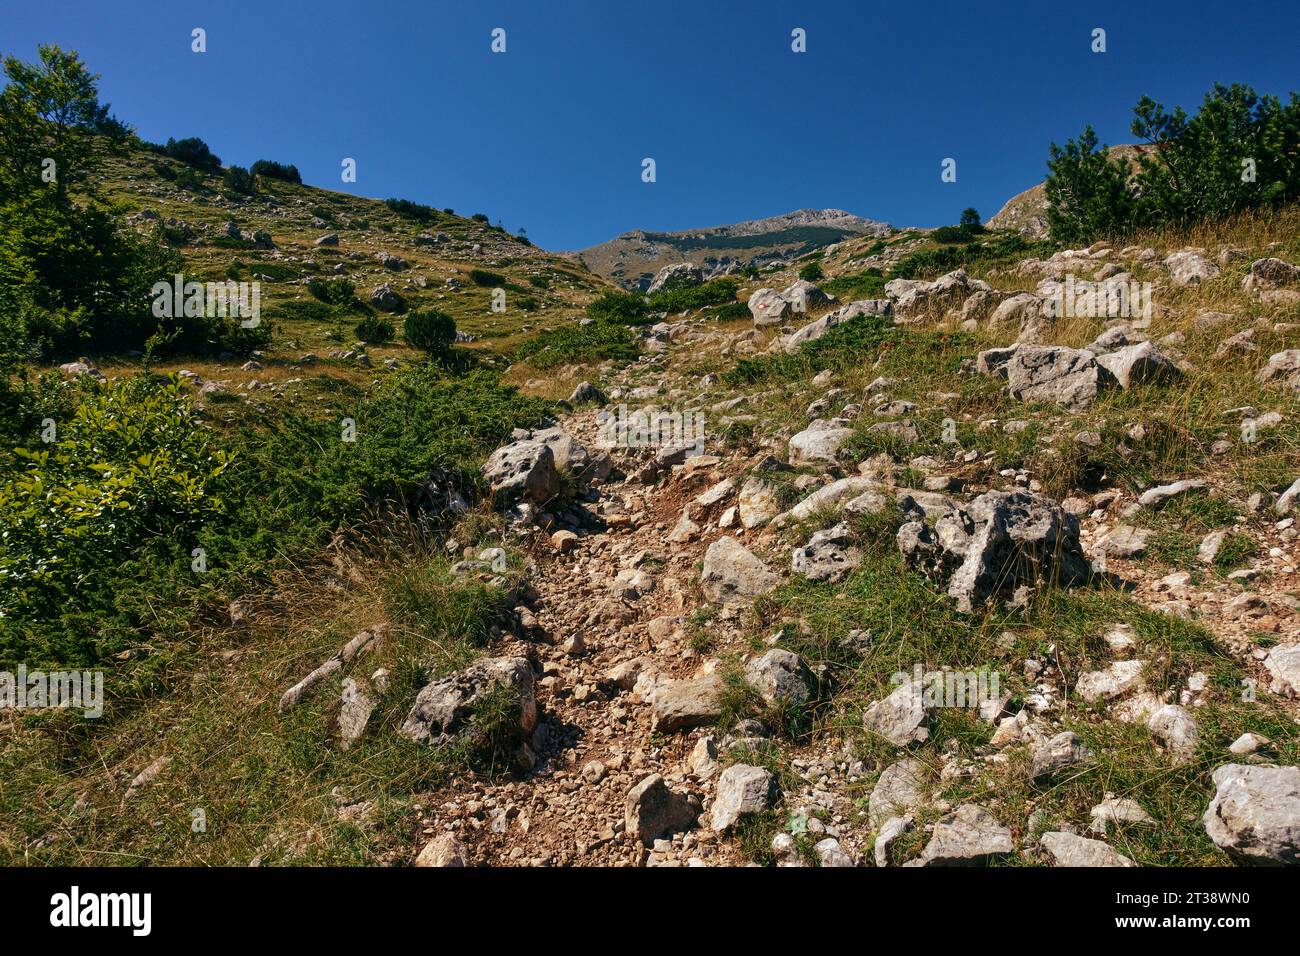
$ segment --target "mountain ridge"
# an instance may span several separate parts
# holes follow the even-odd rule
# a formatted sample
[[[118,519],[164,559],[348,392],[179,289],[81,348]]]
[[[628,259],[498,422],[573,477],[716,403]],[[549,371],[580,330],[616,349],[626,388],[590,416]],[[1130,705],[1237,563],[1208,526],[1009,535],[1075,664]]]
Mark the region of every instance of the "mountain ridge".
[[[842,209],[805,207],[785,213],[714,226],[674,231],[634,229],[585,249],[562,253],[585,264],[593,272],[632,289],[645,289],[659,268],[687,261],[701,268],[709,276],[728,274],[747,267],[761,267],[785,262],[848,238],[863,235],[886,236],[896,231],[890,224],[861,217]]]

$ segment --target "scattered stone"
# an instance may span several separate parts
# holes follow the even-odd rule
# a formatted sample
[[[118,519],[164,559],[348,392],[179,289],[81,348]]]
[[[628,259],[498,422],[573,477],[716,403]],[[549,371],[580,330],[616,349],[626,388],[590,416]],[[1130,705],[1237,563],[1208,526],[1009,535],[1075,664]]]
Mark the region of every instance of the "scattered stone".
[[[1126,559],[1142,557],[1145,553],[1151,533],[1150,529],[1141,529],[1124,525],[1120,525],[1111,530],[1095,543],[1094,551],[1105,556]]]
[[[1055,866],[1078,867],[1132,867],[1136,865],[1133,860],[1117,852],[1107,844],[1101,841],[1081,837],[1071,833],[1059,831],[1050,831],[1042,834],[1039,841]]]
[[[796,465],[812,462],[834,462],[838,455],[839,450],[854,434],[853,429],[840,424],[835,420],[815,419],[807,428],[791,437],[788,443],[790,463]]]
[[[1300,767],[1290,766],[1275,767],[1228,764],[1217,768],[1212,777],[1216,792],[1204,815],[1203,822],[1207,833],[1216,845],[1240,862],[1279,865],[1300,865]]]
[[[1270,650],[1264,661],[1264,666],[1272,677],[1270,689],[1272,693],[1292,698],[1300,697],[1300,644],[1280,645]]]
[[[928,716],[921,684],[913,680],[907,680],[886,697],[871,704],[864,713],[864,726],[867,730],[880,736],[895,746],[904,747],[910,744],[924,742],[929,738],[929,731],[925,724]]]
[[[852,537],[847,523],[840,523],[833,527],[814,533],[806,545],[792,552],[792,572],[804,575],[809,581],[840,582],[862,563],[863,551],[852,543]]]
[[[919,860],[912,862],[918,866],[947,866],[980,865],[997,856],[1011,853],[1015,850],[1011,832],[981,806],[966,803],[935,823],[931,839]]]
[[[1139,496],[1138,503],[1140,507],[1156,509],[1162,507],[1174,498],[1184,495],[1192,491],[1204,489],[1208,486],[1205,481],[1198,479],[1186,479],[1149,489]]]
[[[712,543],[706,551],[700,582],[700,587],[706,598],[712,602],[726,604],[748,600],[773,590],[779,582],[779,577],[736,540],[728,535]]]
[[[468,867],[467,855],[463,846],[452,834],[445,833],[434,837],[422,848],[415,861],[416,867]]]
[[[1061,770],[1090,763],[1094,758],[1092,753],[1073,731],[1064,731],[1049,739],[1043,740],[1034,748],[1031,775],[1033,779],[1049,776]]]
[[[1229,746],[1229,751],[1236,755],[1246,755],[1255,753],[1272,742],[1269,738],[1250,732],[1245,732]]]
[[[891,817],[898,817],[919,806],[925,801],[927,772],[924,764],[919,759],[907,758],[890,765],[882,772],[869,798],[868,820],[871,826],[878,829]]]
[[[1163,742],[1176,763],[1181,764],[1189,762],[1194,758],[1199,739],[1199,732],[1195,719],[1187,709],[1179,705],[1167,704],[1154,713],[1147,724],[1151,732]]]
[[[776,787],[772,774],[764,768],[743,764],[734,764],[724,770],[719,778],[711,811],[711,828],[720,832],[730,829],[746,814],[761,812],[769,808],[774,802]]]
[[[522,657],[501,657],[483,659],[457,672],[429,683],[419,693],[401,728],[401,733],[413,740],[434,745],[447,744],[467,734],[475,735],[474,716],[479,705],[493,693],[502,693],[510,695],[511,734],[521,740],[532,733],[537,724],[537,709],[532,668],[527,659]]]
[[[1142,677],[1146,662],[1141,660],[1121,660],[1113,663],[1103,670],[1088,672],[1080,675],[1075,685],[1075,693],[1085,701],[1109,701],[1141,689],[1142,685]]]
[[[800,656],[790,651],[778,648],[770,650],[749,663],[746,669],[746,681],[757,690],[768,705],[804,706],[812,699],[816,683],[814,676]]]
[[[722,683],[716,676],[710,675],[705,677],[664,682],[656,688],[652,704],[652,729],[662,733],[672,733],[715,722],[721,713]]]
[[[625,831],[640,839],[645,846],[652,846],[655,840],[689,828],[695,823],[698,812],[687,796],[670,790],[660,774],[651,774],[643,779],[627,793],[625,800]]]

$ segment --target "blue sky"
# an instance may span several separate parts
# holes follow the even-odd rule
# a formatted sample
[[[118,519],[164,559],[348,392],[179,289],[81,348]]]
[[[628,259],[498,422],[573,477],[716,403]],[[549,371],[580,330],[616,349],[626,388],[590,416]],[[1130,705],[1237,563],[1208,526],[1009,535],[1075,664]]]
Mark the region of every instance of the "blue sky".
[[[989,216],[1010,196],[1044,177],[1047,143],[1076,135],[1090,121],[1106,142],[1127,142],[1131,107],[1141,94],[1191,108],[1214,81],[1240,81],[1281,96],[1300,88],[1300,2],[1147,1],[1122,3],[774,0],[525,0],[513,2],[422,0],[219,2],[188,0],[43,0],[35,4],[4,0],[0,13],[0,51],[31,59],[39,41],[76,49],[102,78],[101,95],[148,140],[199,135],[229,164],[266,158],[295,163],[310,184],[382,198],[396,196],[469,213],[482,212],[550,249],[581,248],[630,229],[678,230],[771,215],[802,207],[837,207],[902,226],[953,223],[967,205]],[[357,159],[358,183],[340,183],[342,158]],[[939,167],[946,156],[957,159],[957,182],[942,183]],[[192,28],[207,30],[207,53],[190,52]],[[1107,53],[1090,51],[1092,28],[1107,30]],[[656,159],[657,183],[641,182],[642,158]],[[490,32],[505,28],[507,53],[492,54]],[[807,53],[791,52],[791,30],[807,31]]]

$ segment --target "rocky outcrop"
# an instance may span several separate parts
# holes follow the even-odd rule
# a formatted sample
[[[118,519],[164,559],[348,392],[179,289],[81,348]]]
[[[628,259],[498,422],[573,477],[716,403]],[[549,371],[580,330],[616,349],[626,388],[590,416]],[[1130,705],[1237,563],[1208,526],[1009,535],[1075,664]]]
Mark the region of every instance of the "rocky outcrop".
[[[654,293],[668,287],[692,286],[702,284],[704,277],[700,269],[693,264],[684,262],[665,266],[658,271],[646,290],[647,293]]]
[[[794,332],[784,342],[783,349],[788,354],[794,354],[803,345],[821,338],[831,329],[861,315],[889,315],[892,309],[892,302],[887,299],[874,299],[854,301],[825,315]]]
[[[1096,355],[1088,351],[1056,346],[1021,346],[1010,356],[1005,366],[1009,395],[1025,402],[1050,402],[1074,410],[1086,409],[1112,380],[1110,372],[1097,363]]]
[[[560,491],[560,477],[556,467],[554,451],[546,441],[528,438],[515,441],[495,450],[482,467],[482,472],[494,495],[504,503],[525,499],[540,504],[547,502]]]
[[[961,611],[971,613],[998,593],[1007,593],[1023,585],[1071,585],[1087,579],[1090,569],[1080,546],[1078,519],[1050,499],[1027,492],[987,492],[964,507],[946,513],[930,527],[922,520],[907,521],[897,534],[900,550],[907,561],[939,579],[951,572],[946,589]]]
[[[532,733],[537,724],[537,710],[532,669],[527,659],[520,657],[486,658],[462,670],[429,683],[419,693],[401,728],[401,733],[414,741],[438,745],[448,744],[474,731],[474,718],[480,704],[490,695],[501,693],[509,698],[510,725],[506,728],[508,735],[520,740]]]

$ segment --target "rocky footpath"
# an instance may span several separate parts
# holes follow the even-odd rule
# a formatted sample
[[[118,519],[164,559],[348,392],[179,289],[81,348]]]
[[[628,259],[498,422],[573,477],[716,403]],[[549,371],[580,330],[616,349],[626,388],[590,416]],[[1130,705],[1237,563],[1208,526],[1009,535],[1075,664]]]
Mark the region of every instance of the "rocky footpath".
[[[1205,764],[1202,833],[1233,862],[1300,863],[1300,768],[1273,762],[1283,742],[1252,732],[1207,755],[1203,722],[1209,703],[1224,696],[1200,669],[1172,688],[1152,678],[1168,665],[1132,625],[1119,619],[1093,636],[1091,663],[1075,671],[1047,634],[1036,653],[1003,661],[1026,690],[979,701],[988,741],[970,753],[941,737],[938,708],[917,681],[905,680],[856,709],[853,733],[828,727],[791,739],[769,720],[735,716],[737,688],[764,713],[822,706],[836,691],[822,665],[784,647],[783,631],[754,635],[753,605],[794,581],[838,585],[870,559],[856,522],[884,521],[899,556],[978,630],[987,614],[1017,611],[1048,592],[1116,586],[1139,606],[1201,627],[1295,718],[1300,685],[1300,623],[1293,514],[1300,482],[1252,499],[1258,557],[1222,578],[1163,572],[1144,561],[1152,534],[1144,519],[1195,494],[1219,494],[1217,479],[1188,475],[1132,493],[1117,484],[1053,499],[1029,470],[989,468],[989,456],[956,444],[947,458],[876,453],[854,463],[852,448],[865,432],[907,446],[919,439],[919,422],[942,412],[896,396],[894,382],[879,376],[858,393],[843,390],[829,372],[807,383],[817,392],[801,427],[781,427],[748,456],[700,446],[602,447],[599,417],[622,401],[650,415],[663,403],[706,414],[721,426],[761,422],[764,386],[723,391],[716,376],[691,371],[702,353],[719,358],[788,354],[858,316],[886,317],[902,329],[937,321],[978,330],[1007,328],[1015,341],[970,355],[959,374],[1002,381],[1006,398],[1063,425],[1108,396],[1197,374],[1174,333],[1152,342],[1141,323],[1112,322],[1084,349],[1052,343],[1056,320],[1043,306],[1050,289],[1000,290],[959,270],[931,282],[891,281],[885,299],[837,303],[806,281],[751,293],[754,330],[729,331],[685,318],[650,329],[643,361],[575,390],[567,414],[545,430],[518,433],[491,456],[484,472],[532,567],[510,630],[472,667],[424,687],[402,731],[431,745],[455,739],[478,702],[498,688],[510,689],[513,776],[464,780],[428,798],[413,859],[420,865],[728,866],[755,858],[750,833],[762,832],[761,856],[782,865],[968,866],[1011,857],[1056,866],[1134,866],[1135,860],[1110,845],[1116,831],[1152,825],[1140,792],[1092,794],[1086,826],[1030,809],[1027,819],[995,798],[951,801],[950,785],[991,771],[1039,788],[1076,779],[1105,756],[1065,725],[1077,720],[1140,731],[1154,761],[1169,767]],[[1193,249],[1167,255],[1099,246],[1021,264],[1019,272],[1053,282],[1083,262],[1114,280],[1124,258],[1162,268],[1177,288],[1212,281],[1221,267]],[[1242,292],[1254,296],[1296,287],[1295,266],[1265,257],[1249,264]],[[1257,378],[1287,395],[1300,381],[1300,350],[1265,356]],[[1207,566],[1239,529],[1222,528],[1201,540],[1196,553]],[[1029,423],[992,419],[988,427],[1012,436]],[[870,645],[872,635],[853,631],[842,640]]]

